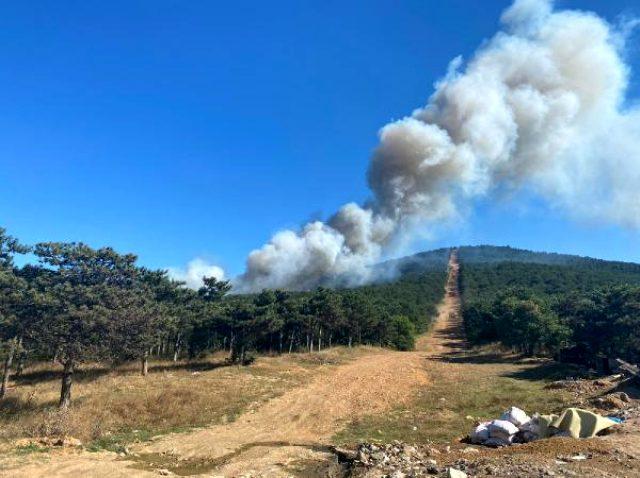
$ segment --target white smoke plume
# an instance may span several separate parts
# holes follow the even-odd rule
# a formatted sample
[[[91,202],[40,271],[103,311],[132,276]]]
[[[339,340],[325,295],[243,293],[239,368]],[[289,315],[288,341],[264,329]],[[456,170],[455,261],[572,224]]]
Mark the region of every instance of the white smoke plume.
[[[217,265],[211,264],[200,258],[197,258],[192,260],[188,263],[186,268],[171,267],[167,269],[169,277],[178,281],[184,282],[186,287],[193,289],[198,289],[203,286],[203,277],[214,277],[218,280],[225,280],[225,274],[223,269]]]
[[[382,127],[379,144],[371,159],[367,178],[373,195],[366,205],[346,204],[327,223],[311,222],[298,231],[280,231],[268,243],[248,256],[246,272],[234,283],[237,291],[253,291],[268,287],[306,289],[323,279],[346,275],[360,282],[368,280],[370,265],[378,259],[390,243],[421,228],[452,217],[472,199],[505,188],[516,190],[526,187],[544,197],[549,203],[577,217],[607,221],[640,228],[640,108],[625,104],[629,70],[622,57],[628,27],[614,27],[593,13],[577,11],[554,11],[551,0],[518,0],[502,14],[503,29],[483,45],[465,65],[461,58],[453,59],[447,74],[436,86],[426,105],[409,116]]]

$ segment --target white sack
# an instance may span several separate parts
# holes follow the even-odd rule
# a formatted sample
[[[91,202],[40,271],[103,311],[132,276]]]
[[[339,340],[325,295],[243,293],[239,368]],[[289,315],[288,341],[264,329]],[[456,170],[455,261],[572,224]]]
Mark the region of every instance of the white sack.
[[[519,431],[518,427],[509,421],[505,420],[493,420],[488,426],[490,437],[497,437],[499,438],[507,436],[508,437],[514,435]]]
[[[522,410],[516,407],[512,406],[501,415],[500,419],[508,421],[517,427],[520,428],[527,424],[531,420],[529,416]]]
[[[479,443],[479,444],[484,442],[490,438],[489,430],[487,426],[489,422],[485,422],[478,425],[471,433],[470,438],[473,443]]]

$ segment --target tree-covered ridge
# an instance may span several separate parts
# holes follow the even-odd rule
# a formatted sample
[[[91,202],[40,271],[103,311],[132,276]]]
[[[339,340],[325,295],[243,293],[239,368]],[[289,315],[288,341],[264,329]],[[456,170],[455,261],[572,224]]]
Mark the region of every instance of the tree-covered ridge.
[[[231,283],[205,277],[199,290],[187,289],[182,282],[171,279],[166,271],[140,267],[134,254],[120,254],[108,247],[96,249],[82,243],[39,243],[32,247],[24,245],[0,228],[0,347],[4,356],[0,399],[5,396],[10,373],[20,373],[26,363],[44,360],[56,362],[64,368],[59,407],[69,406],[75,368],[87,362],[114,364],[132,360],[140,361],[142,374],[147,375],[149,359],[154,357],[193,358],[206,353],[223,350],[227,352],[231,363],[250,363],[255,352],[278,353],[319,350],[336,345],[368,344],[405,350],[412,349],[416,333],[426,330],[444,293],[446,266],[413,267],[394,282],[384,281],[365,287],[336,289],[322,288],[307,292],[290,292],[279,290],[266,290],[254,295],[230,295]],[[13,257],[32,252],[38,262],[17,268]]]
[[[457,248],[460,262],[466,264],[506,262],[513,262],[555,265],[573,265],[588,269],[629,272],[640,274],[640,264],[617,261],[609,261],[595,258],[573,255],[544,252],[539,252],[502,246],[479,245],[481,246],[462,246]]]
[[[398,259],[383,262],[374,266],[374,277],[378,277],[377,282],[381,282],[393,280],[398,278],[420,273],[426,271],[441,271],[446,269],[449,259],[451,248],[442,248],[434,250],[422,252],[409,256]]]
[[[468,338],[475,343],[497,340],[525,353],[573,354],[588,362],[599,354],[622,357],[632,360],[640,360],[640,268],[638,264],[607,261],[573,256],[556,256],[504,248],[482,247],[478,252],[468,248],[459,255],[461,262],[460,277],[463,305],[463,315]],[[514,257],[533,260],[529,263],[513,261]],[[545,259],[550,259],[550,264],[540,263]]]
[[[625,284],[640,284],[640,268],[635,272],[630,267],[621,268],[619,263],[597,262],[565,265],[549,265],[537,263],[506,262],[490,263],[470,263],[461,261],[461,289],[465,299],[473,300],[480,299],[485,300],[512,287],[524,288],[541,295],[550,296],[571,292],[588,291],[606,286]]]

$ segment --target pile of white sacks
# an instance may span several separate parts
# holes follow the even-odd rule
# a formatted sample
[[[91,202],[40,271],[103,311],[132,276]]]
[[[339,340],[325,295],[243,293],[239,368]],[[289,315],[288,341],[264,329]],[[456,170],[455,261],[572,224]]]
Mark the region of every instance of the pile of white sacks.
[[[470,436],[472,442],[478,444],[495,447],[502,446],[507,446],[519,442],[527,442],[537,439],[539,435],[537,420],[533,420],[522,410],[516,407],[511,407],[501,415],[500,419],[480,423],[475,427]]]

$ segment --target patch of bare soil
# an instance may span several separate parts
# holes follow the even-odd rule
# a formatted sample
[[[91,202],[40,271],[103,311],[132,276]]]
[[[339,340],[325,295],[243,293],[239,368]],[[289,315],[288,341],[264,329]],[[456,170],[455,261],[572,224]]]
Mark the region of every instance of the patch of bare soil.
[[[404,353],[385,350],[373,350],[368,354],[344,365],[333,367],[313,378],[308,384],[294,389],[241,416],[233,422],[184,433],[167,435],[149,444],[141,444],[132,448],[132,455],[123,459],[114,454],[71,451],[49,453],[36,457],[29,457],[33,463],[11,469],[10,473],[1,476],[46,476],[50,477],[89,476],[157,476],[157,469],[167,469],[173,474],[214,473],[223,476],[236,476],[248,473],[252,476],[290,476],[295,468],[312,466],[314,462],[326,462],[331,453],[322,446],[347,421],[365,413],[383,413],[392,407],[409,399],[416,388],[427,384],[427,376],[422,365],[420,353]]]

